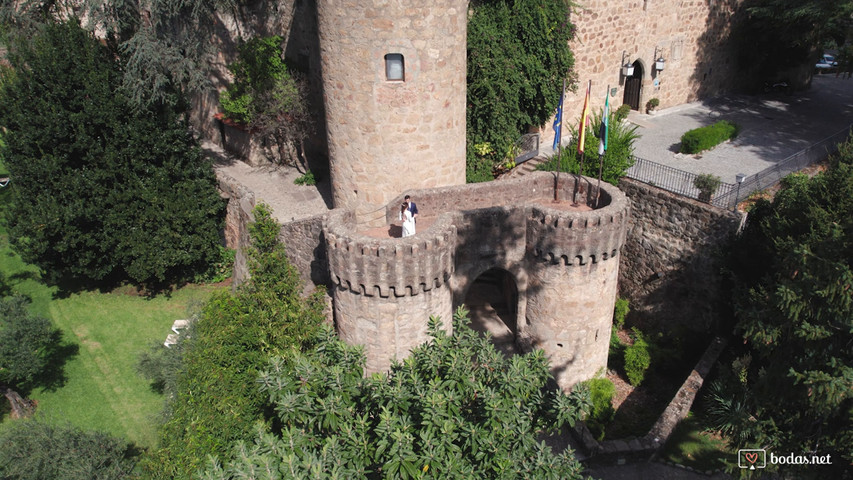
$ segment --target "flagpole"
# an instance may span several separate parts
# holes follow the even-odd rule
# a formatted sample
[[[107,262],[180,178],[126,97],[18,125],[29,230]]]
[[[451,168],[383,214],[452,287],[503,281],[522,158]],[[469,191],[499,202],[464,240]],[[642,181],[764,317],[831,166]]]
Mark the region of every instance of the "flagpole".
[[[581,117],[581,123],[579,127],[578,150],[581,155],[578,175],[576,179],[573,197],[573,205],[576,206],[578,205],[577,197],[583,172],[583,167],[585,156],[585,150],[584,146],[585,140],[585,130],[588,113],[590,92],[591,88],[591,80],[589,80],[583,109]]]
[[[562,149],[562,144],[561,140],[562,134],[563,118],[562,111],[566,85],[566,81],[564,77],[562,84],[562,88],[560,98],[560,106],[559,104],[560,111],[560,119],[559,128],[556,133],[558,137],[556,140],[557,146],[557,173],[554,197],[554,203],[560,202],[560,174],[562,165],[562,157],[561,153]]]
[[[599,157],[599,167],[596,196],[595,207],[597,209],[600,196],[600,189],[603,167],[603,159],[607,146],[607,138],[609,127],[609,93],[610,89],[608,84],[606,92],[606,99],[602,119],[602,126],[600,134]]]

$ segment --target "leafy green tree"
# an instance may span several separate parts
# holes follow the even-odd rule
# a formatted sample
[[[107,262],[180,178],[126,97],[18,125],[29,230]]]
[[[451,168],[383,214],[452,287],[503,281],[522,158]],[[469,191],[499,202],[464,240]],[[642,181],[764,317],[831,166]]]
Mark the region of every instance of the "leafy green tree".
[[[289,71],[283,59],[282,38],[278,36],[253,38],[239,47],[239,60],[228,66],[235,79],[233,84],[219,97],[226,117],[238,123],[242,123],[259,135],[271,137],[279,148],[279,158],[285,160],[289,158],[287,146],[295,146],[307,135],[310,119],[305,99],[304,86]]]
[[[736,279],[735,309],[737,316],[736,332],[743,336],[747,349],[737,375],[732,375],[724,391],[737,402],[718,403],[718,423],[727,425],[732,436],[775,451],[832,454],[836,467],[842,468],[853,460],[853,345],[853,202],[853,144],[848,140],[831,159],[829,169],[811,179],[801,173],[787,177],[773,202],[760,202],[751,212],[745,232],[734,248],[731,263]]]
[[[58,349],[62,333],[45,318],[30,314],[26,309],[28,302],[24,297],[16,296],[0,300],[0,383],[28,388],[32,386],[47,368],[52,356]]]
[[[602,180],[616,186],[620,178],[626,175],[627,171],[634,163],[634,143],[639,137],[636,126],[615,120],[615,112],[611,112],[609,120],[608,147],[603,157]],[[593,114],[585,138],[584,148],[585,154],[582,174],[591,178],[597,178],[599,173],[598,147],[600,142],[596,136],[600,130],[604,110],[600,110]],[[577,147],[579,136],[577,129],[572,126],[571,131],[573,140],[568,146],[562,149],[559,161],[556,155],[548,161],[537,166],[537,170],[557,171],[558,167],[560,172],[578,173],[581,161],[581,156],[577,151]]]
[[[71,3],[48,0],[35,0],[26,2],[0,1],[0,28],[5,29],[5,35],[27,39],[32,36],[46,23],[61,22],[77,15],[87,20],[86,29],[98,30],[100,35],[122,55],[121,83],[133,105],[146,107],[159,104],[173,104],[184,99],[173,93],[193,94],[210,86],[208,77],[216,43],[211,41],[221,27],[220,13],[236,16],[238,2],[231,0],[145,0],[130,2],[115,0],[87,0]]]
[[[283,245],[277,239],[281,226],[272,218],[270,208],[260,203],[254,210],[255,222],[250,225],[251,247],[248,253],[250,278],[235,291],[219,293],[207,302],[185,340],[179,344],[180,360],[156,358],[143,369],[152,374],[148,377],[165,385],[167,394],[167,420],[161,430],[160,448],[144,458],[143,468],[149,478],[169,478],[190,479],[211,454],[227,459],[235,442],[252,439],[255,422],[262,421],[270,410],[267,396],[256,387],[258,378],[272,354],[287,357],[312,345],[314,333],[324,318],[322,296],[319,292],[306,300],[301,297],[302,287],[298,272],[288,262]],[[169,390],[170,378],[175,378],[174,396]]]
[[[507,359],[489,342],[468,327],[467,312],[460,308],[453,317],[454,333],[448,336],[435,316],[429,320],[430,341],[414,349],[406,360],[392,365],[390,372],[363,377],[364,356],[360,347],[347,346],[328,328],[324,329],[315,351],[299,356],[294,363],[275,358],[261,377],[262,388],[274,403],[280,428],[261,427],[253,445],[237,444],[231,462],[211,464],[203,478],[216,479],[253,478],[542,478],[561,479],[580,478],[581,467],[569,450],[555,455],[538,435],[576,422],[589,408],[588,390],[579,386],[568,397],[555,387],[547,387],[550,377],[547,360],[541,350]]]
[[[69,425],[55,425],[39,419],[14,420],[0,432],[0,478],[7,480],[39,480],[52,479],[75,480],[117,480],[129,478],[136,462],[134,449],[125,442],[101,432],[88,432]]]
[[[14,417],[28,416],[32,409],[31,403],[22,397],[21,392],[25,395],[29,389],[40,383],[39,379],[49,371],[51,363],[59,349],[61,340],[61,331],[56,328],[45,318],[33,315],[26,310],[27,300],[20,296],[0,299],[0,393],[7,397]]]
[[[842,45],[853,23],[853,0],[746,0],[739,8],[745,14],[735,26],[735,34],[743,48],[738,49],[738,63],[742,70],[759,82],[771,79],[783,71],[806,64],[810,71],[826,44]]]
[[[555,111],[566,78],[571,89],[575,87],[572,69],[574,60],[567,44],[574,34],[574,28],[569,19],[569,3],[562,0],[482,0],[471,3],[473,12],[468,21],[467,103],[468,182],[491,180],[492,166],[512,157],[513,147],[521,134],[526,133],[530,127],[543,125]],[[473,147],[488,143],[497,154],[493,158],[477,156]]]
[[[219,259],[218,245],[224,204],[217,193],[215,175],[185,125],[172,109],[133,109],[121,87],[121,68],[114,52],[100,43],[74,20],[61,24],[48,24],[32,39],[12,45],[8,56],[16,74],[0,90],[0,125],[6,128],[3,156],[14,182],[16,194],[7,214],[12,245],[26,261],[39,266],[49,280],[56,281],[65,276],[100,281],[129,279],[141,283],[169,282],[187,278]]]

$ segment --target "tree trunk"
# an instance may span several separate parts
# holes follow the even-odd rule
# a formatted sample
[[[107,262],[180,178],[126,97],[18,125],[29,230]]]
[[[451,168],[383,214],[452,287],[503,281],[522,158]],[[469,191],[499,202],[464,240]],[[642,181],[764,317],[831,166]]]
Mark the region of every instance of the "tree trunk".
[[[35,410],[35,402],[31,400],[21,397],[21,395],[4,385],[0,385],[0,390],[10,403],[11,411],[11,418],[15,419],[18,418],[25,418],[31,416]]]

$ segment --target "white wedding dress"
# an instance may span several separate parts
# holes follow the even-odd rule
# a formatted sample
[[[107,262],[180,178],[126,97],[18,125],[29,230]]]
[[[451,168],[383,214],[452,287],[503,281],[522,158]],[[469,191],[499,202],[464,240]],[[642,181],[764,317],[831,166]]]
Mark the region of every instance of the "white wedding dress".
[[[411,212],[408,209],[401,213],[400,218],[402,221],[402,237],[406,237],[411,236],[415,234],[415,222]]]

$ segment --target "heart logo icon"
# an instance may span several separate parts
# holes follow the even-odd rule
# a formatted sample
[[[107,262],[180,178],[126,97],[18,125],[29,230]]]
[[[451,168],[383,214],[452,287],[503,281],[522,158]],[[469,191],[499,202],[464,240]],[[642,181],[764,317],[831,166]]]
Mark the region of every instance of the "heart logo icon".
[[[758,453],[756,452],[750,452],[743,454],[745,455],[745,459],[752,464],[754,464],[758,459]]]

